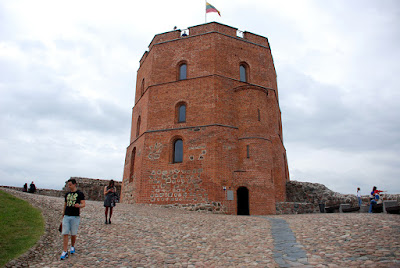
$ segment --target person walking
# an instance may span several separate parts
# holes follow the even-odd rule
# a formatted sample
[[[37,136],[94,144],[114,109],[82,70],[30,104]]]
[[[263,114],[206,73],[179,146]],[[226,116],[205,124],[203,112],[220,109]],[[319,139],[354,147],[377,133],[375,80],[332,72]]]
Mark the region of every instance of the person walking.
[[[111,220],[113,209],[113,208],[115,205],[115,199],[117,194],[116,191],[116,187],[114,186],[114,182],[112,179],[109,183],[109,185],[104,187],[104,193],[105,197],[104,201],[105,213],[105,224],[111,224]],[[107,219],[108,213],[109,214],[108,221]]]
[[[357,191],[357,195],[358,203],[359,207],[361,207],[362,201],[361,196],[360,189],[358,186]]]
[[[63,213],[62,229],[63,241],[63,251],[61,255],[60,259],[63,260],[68,257],[68,236],[71,235],[71,243],[70,254],[75,254],[75,245],[77,234],[78,229],[80,221],[80,209],[85,207],[85,197],[83,193],[77,189],[76,180],[74,179],[68,179],[67,183],[70,190],[69,192],[65,194],[65,201]]]

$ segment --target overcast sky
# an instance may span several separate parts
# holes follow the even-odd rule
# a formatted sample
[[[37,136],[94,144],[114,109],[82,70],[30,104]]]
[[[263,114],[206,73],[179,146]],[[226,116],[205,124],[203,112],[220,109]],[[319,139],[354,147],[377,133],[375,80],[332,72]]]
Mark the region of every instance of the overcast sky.
[[[140,59],[155,34],[171,31],[175,25],[181,29],[205,23],[205,0],[147,1],[37,1],[0,0],[0,185],[20,186],[33,180],[39,188],[60,189],[70,176],[122,180],[126,148],[129,144],[131,113],[134,101],[136,75]],[[332,190],[343,193],[354,193],[358,185],[366,195],[374,185],[391,193],[400,193],[400,29],[400,1],[376,0],[295,1],[257,0],[209,0],[221,13],[221,18],[215,12],[207,15],[208,22],[215,21],[267,37],[270,43],[278,78],[278,86],[282,115],[284,142],[287,152],[291,180],[323,183]]]

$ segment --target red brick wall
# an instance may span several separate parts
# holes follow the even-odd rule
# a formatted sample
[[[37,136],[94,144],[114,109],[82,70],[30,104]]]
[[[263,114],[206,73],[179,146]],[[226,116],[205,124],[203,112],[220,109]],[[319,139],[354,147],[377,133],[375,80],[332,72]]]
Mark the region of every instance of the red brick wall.
[[[279,103],[277,98],[276,75],[267,39],[257,35],[245,34],[250,40],[236,37],[236,29],[216,22],[189,28],[190,36],[180,37],[173,32],[158,35],[153,39],[149,52],[142,60],[137,76],[135,105],[132,112],[131,140],[127,150],[123,179],[122,198],[123,202],[166,204],[175,203],[188,204],[221,202],[228,214],[237,214],[237,199],[236,192],[239,187],[246,187],[249,191],[249,214],[275,214],[275,202],[284,201],[286,197],[285,184],[289,178],[282,137]],[[173,163],[173,143],[177,137],[183,140],[183,163]],[[180,102],[186,104],[186,123],[177,123],[177,106]],[[245,63],[248,69],[248,82],[240,82],[239,69],[240,63]],[[179,64],[184,61],[187,65],[187,80],[178,81]],[[223,187],[234,192],[234,200],[226,200],[226,192]],[[141,120],[139,137],[137,137],[137,122],[140,115]],[[133,172],[131,166],[134,147],[136,151]]]

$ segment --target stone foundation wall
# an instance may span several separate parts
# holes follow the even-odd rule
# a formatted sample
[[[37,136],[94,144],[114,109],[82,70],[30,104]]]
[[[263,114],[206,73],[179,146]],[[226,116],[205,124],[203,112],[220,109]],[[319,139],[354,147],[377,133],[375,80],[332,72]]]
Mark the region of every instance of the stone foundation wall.
[[[165,205],[162,207],[169,208],[178,208],[190,211],[195,211],[208,213],[221,214],[226,214],[226,208],[219,202],[211,202],[213,203],[208,203],[188,204],[175,204]]]

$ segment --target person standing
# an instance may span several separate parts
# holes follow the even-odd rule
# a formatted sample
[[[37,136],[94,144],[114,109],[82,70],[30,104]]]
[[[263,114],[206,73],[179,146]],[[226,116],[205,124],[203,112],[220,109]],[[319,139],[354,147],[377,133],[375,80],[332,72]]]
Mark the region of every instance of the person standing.
[[[111,220],[113,208],[115,205],[116,187],[114,186],[114,182],[112,179],[109,183],[109,185],[104,187],[104,192],[105,198],[104,202],[105,212],[105,224],[111,224]],[[109,216],[107,221],[108,212],[109,210]]]
[[[372,213],[372,209],[375,204],[376,204],[375,197],[375,192],[377,188],[376,186],[373,186],[373,188],[370,194],[370,207],[368,212],[371,213]]]
[[[80,209],[85,207],[85,197],[83,193],[77,189],[76,180],[74,179],[68,179],[67,183],[70,190],[65,196],[65,201],[63,213],[62,229],[63,241],[63,251],[61,255],[60,259],[63,260],[68,257],[68,236],[71,235],[71,243],[70,254],[75,254],[75,245],[77,233],[80,221]]]
[[[31,193],[35,193],[36,191],[36,187],[33,181],[32,181],[30,185],[29,191],[27,192]]]
[[[360,188],[358,186],[357,191],[357,195],[358,203],[359,207],[361,207],[362,201],[360,192]]]

